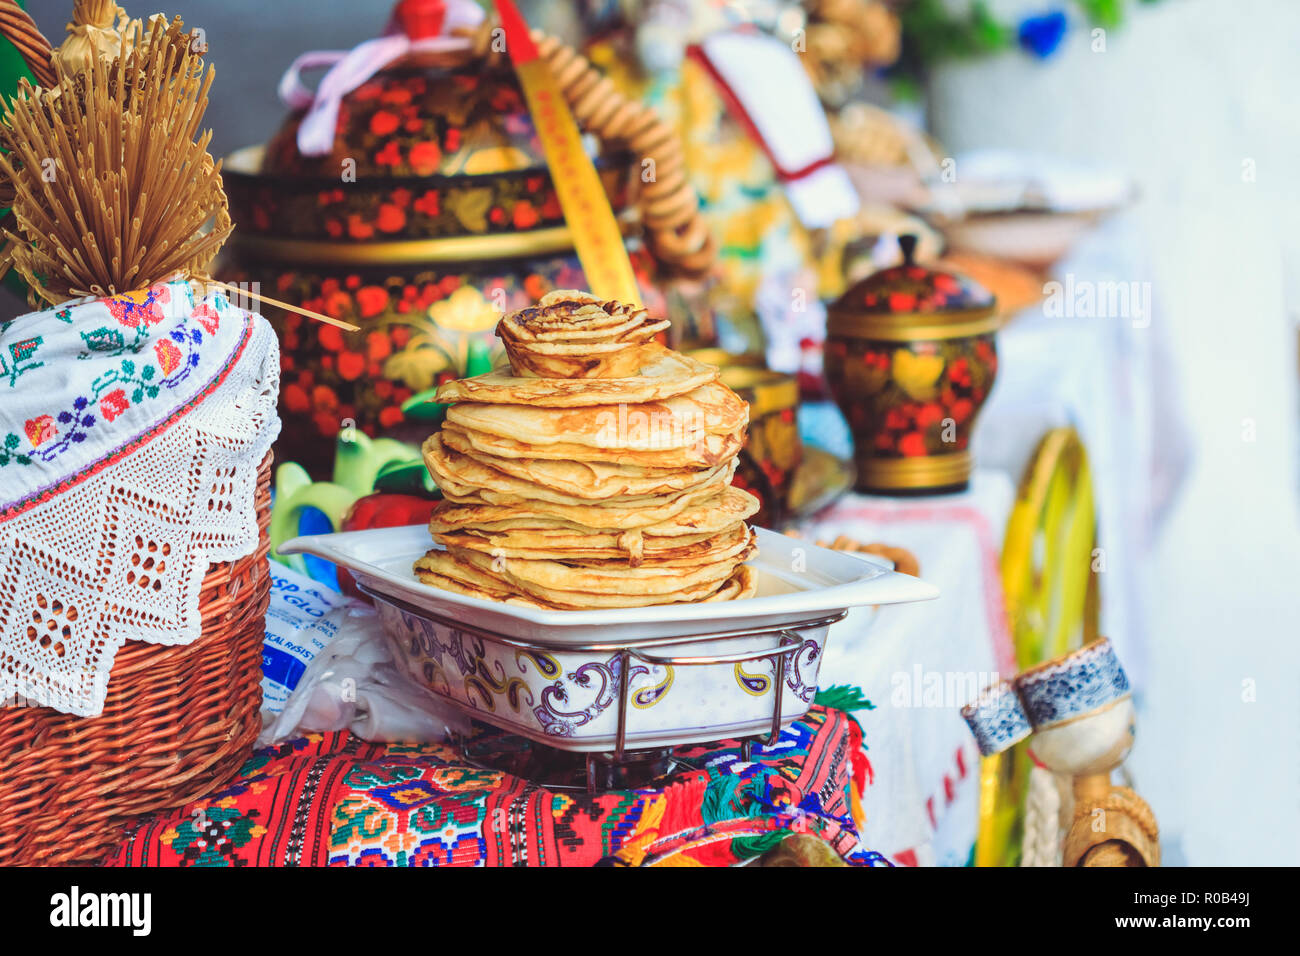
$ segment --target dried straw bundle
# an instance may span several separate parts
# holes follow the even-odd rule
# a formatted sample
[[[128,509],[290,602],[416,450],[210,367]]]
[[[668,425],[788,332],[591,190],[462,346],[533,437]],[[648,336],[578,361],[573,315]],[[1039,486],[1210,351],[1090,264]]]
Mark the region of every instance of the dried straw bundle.
[[[218,163],[208,154],[211,130],[196,139],[213,76],[178,17],[170,23],[156,16],[145,30],[137,20],[126,27],[117,58],[87,57],[82,72],[61,71],[59,84],[52,90],[36,90],[24,81],[16,97],[4,108],[3,144],[13,152],[0,158],[0,172],[15,189],[14,213],[21,235],[6,231],[10,246],[5,255],[32,289],[32,298],[53,304],[84,295],[106,296],[128,292],[179,274],[202,276],[232,229]]]
[[[66,28],[68,36],[54,55],[55,64],[61,74],[77,73],[85,69],[87,57],[98,56],[111,60],[119,54],[122,34],[128,31],[132,21],[114,0],[75,0],[73,18]]]

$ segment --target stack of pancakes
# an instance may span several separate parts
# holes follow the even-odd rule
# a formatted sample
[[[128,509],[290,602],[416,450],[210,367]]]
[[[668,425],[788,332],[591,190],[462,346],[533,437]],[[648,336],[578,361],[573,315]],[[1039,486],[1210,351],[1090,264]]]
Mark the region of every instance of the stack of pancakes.
[[[425,441],[424,460],[446,499],[429,522],[433,537],[445,550],[432,550],[416,562],[415,573],[426,583],[471,596],[547,608],[576,609],[628,607],[749,597],[755,590],[754,572],[743,564],[754,552],[753,533],[744,522],[759,508],[756,498],[730,484],[748,421],[747,404],[718,381],[718,370],[651,341],[668,323],[651,321],[643,310],[572,291],[558,291],[503,319],[497,328],[510,360],[510,369],[444,384],[436,400],[451,404],[442,430]]]

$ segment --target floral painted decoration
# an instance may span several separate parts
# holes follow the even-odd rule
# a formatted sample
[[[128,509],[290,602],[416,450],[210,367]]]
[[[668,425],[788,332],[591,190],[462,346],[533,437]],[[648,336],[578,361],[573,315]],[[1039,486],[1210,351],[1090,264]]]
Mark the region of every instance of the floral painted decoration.
[[[325,156],[303,156],[296,140],[302,114],[294,114],[268,144],[259,170],[236,163],[225,171],[232,211],[243,230],[252,235],[361,243],[526,231],[565,225],[558,197],[519,84],[511,70],[483,70],[479,65],[442,73],[399,63],[368,80],[344,98],[333,152]],[[600,178],[615,211],[625,210],[632,200],[634,157],[624,150],[595,158]]]
[[[873,457],[900,458],[944,454],[967,449],[976,412],[986,399],[997,372],[996,340],[992,334],[975,338],[930,342],[894,343],[836,339],[827,345],[826,362],[832,385],[860,447],[859,452]]]
[[[996,332],[1000,322],[994,297],[972,280],[914,263],[915,236],[900,237],[905,262],[870,275],[854,285],[828,308],[828,336],[824,356],[827,381],[853,432],[860,490],[876,492],[905,492],[949,490],[965,485],[973,465],[969,445],[976,417],[987,398],[997,375]]]
[[[402,176],[364,179],[350,184],[340,183],[338,173],[327,177],[250,175],[233,168],[225,174],[231,205],[244,233],[279,238],[320,239],[358,243],[498,233],[512,233],[563,226],[564,221],[555,187],[547,171],[531,168],[473,175]],[[598,174],[614,209],[626,210],[631,198],[627,155],[619,155],[598,161]]]
[[[393,176],[476,175],[533,168],[545,173],[545,160],[521,89],[511,69],[484,70],[478,63],[452,71],[444,78],[429,69],[398,63],[374,76],[346,96],[339,111],[334,150],[324,157],[304,156],[298,149],[297,133],[303,115],[294,114],[268,144],[263,172],[328,177],[338,181],[344,159],[351,159],[358,179]]]
[[[836,305],[842,309],[853,309],[864,314],[924,314],[989,309],[993,304],[993,296],[973,280],[944,271],[919,265],[914,260],[916,236],[899,237],[905,260],[902,264],[877,271],[851,288]]]
[[[0,488],[0,521],[67,486],[142,442],[200,398],[221,379],[249,335],[247,317],[219,293],[199,303],[187,282],[172,282],[112,298],[89,298],[60,309],[20,316],[0,330]]]

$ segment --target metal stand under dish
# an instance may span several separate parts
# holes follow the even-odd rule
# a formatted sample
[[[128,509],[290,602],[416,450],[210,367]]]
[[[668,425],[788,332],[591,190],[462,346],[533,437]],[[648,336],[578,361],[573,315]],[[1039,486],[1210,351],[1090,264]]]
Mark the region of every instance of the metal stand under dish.
[[[847,611],[783,625],[720,630],[694,635],[648,638],[628,641],[565,643],[536,641],[507,636],[421,609],[395,596],[378,593],[358,583],[359,590],[377,600],[391,604],[411,614],[527,652],[569,651],[619,654],[617,729],[613,752],[585,752],[585,786],[571,783],[535,781],[552,789],[598,791],[603,783],[606,789],[639,785],[624,771],[636,766],[643,767],[650,780],[672,771],[674,763],[690,767],[689,762],[672,755],[670,747],[628,751],[626,741],[631,666],[634,659],[652,666],[681,667],[745,663],[765,659],[773,660],[773,714],[769,733],[740,738],[741,760],[750,761],[755,740],[774,745],[780,735],[788,655],[798,652],[803,644],[796,628],[829,626],[845,618]],[[733,653],[674,656],[650,652],[674,646],[777,634],[781,642],[775,647]],[[471,741],[460,735],[453,735],[466,762],[482,769],[496,770],[470,752]],[[469,709],[458,701],[440,696],[472,718],[481,718],[481,712]]]

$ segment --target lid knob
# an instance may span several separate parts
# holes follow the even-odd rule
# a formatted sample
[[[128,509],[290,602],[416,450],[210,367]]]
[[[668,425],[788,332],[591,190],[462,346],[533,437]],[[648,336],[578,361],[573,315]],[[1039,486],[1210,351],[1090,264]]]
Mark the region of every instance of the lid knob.
[[[445,0],[400,0],[394,10],[395,17],[405,33],[412,40],[421,40],[439,36],[442,32],[446,17],[446,7]]]
[[[918,237],[914,234],[909,233],[898,236],[898,243],[904,259],[904,266],[914,266],[914,261],[915,252],[918,242]]]

